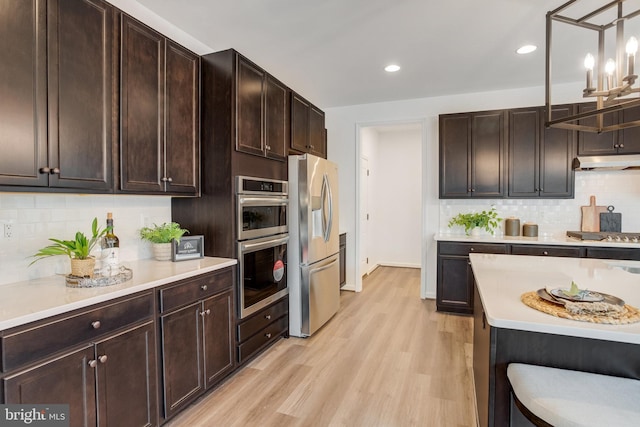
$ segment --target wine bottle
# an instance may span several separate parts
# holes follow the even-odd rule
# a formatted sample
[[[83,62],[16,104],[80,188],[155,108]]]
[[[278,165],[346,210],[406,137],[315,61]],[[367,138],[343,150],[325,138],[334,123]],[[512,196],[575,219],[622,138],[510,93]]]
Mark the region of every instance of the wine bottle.
[[[107,224],[108,230],[102,240],[101,246],[102,248],[102,270],[104,275],[114,275],[118,274],[119,264],[119,239],[114,232],[113,225],[113,216],[110,211],[107,215]]]

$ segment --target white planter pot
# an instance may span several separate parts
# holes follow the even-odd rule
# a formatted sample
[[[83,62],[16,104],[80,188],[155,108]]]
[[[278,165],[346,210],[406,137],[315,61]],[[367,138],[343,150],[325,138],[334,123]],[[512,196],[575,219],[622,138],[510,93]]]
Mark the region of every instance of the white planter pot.
[[[482,229],[479,227],[475,227],[471,229],[471,236],[477,237],[475,236],[480,236],[482,232]]]
[[[159,261],[167,261],[172,259],[172,243],[152,243],[152,247],[154,258]]]

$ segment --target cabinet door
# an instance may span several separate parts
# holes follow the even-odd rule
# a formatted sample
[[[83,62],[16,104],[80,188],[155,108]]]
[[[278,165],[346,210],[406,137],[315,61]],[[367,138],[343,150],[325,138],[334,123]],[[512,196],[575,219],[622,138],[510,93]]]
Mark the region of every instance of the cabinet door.
[[[39,169],[47,166],[47,119],[46,18],[46,0],[36,1],[0,1],[0,81],[0,153],[0,185],[48,186],[49,174],[40,173]]]
[[[287,148],[289,145],[290,134],[289,121],[289,91],[287,87],[272,77],[267,75],[265,83],[265,153],[267,157],[280,160],[285,160],[287,156]]]
[[[166,192],[176,194],[189,194],[196,195],[199,189],[200,173],[199,144],[199,56],[170,41],[166,41],[165,121],[166,125],[164,150],[165,172],[162,178],[166,184]]]
[[[617,152],[620,154],[636,154],[640,153],[640,127],[636,127],[626,128],[618,132],[619,141],[618,142],[618,148]],[[640,121],[640,107],[634,107],[620,111],[621,122]]]
[[[572,162],[576,155],[576,148],[575,144],[576,132],[568,130],[555,128],[544,128],[544,123],[541,123],[542,129],[542,137],[540,141],[540,172],[539,187],[540,197],[551,198],[573,198],[574,192],[575,173],[572,167]],[[570,105],[552,106],[552,118],[563,117],[574,114],[574,107]]]
[[[263,85],[265,73],[261,69],[238,56],[237,61],[236,110],[236,150],[259,155],[264,155],[263,118],[262,110],[263,106]]]
[[[162,354],[163,360],[164,412],[165,418],[173,415],[204,390],[204,383],[202,352],[202,305],[200,301],[178,311],[161,317]]]
[[[97,403],[100,425],[107,426],[152,426],[157,425],[157,380],[155,353],[155,330],[151,322],[127,331],[96,344],[97,378]]]
[[[529,109],[518,109],[509,111],[509,178],[508,193],[509,197],[537,197],[540,190],[539,164],[540,154],[540,109],[536,107]]]
[[[469,258],[466,256],[444,256],[440,255],[438,258],[438,264],[437,297],[436,302],[438,311],[442,311],[469,314],[473,312],[473,288],[472,275],[469,264]]]
[[[72,426],[96,426],[95,387],[95,370],[89,366],[89,361],[94,359],[94,346],[90,345],[73,353],[69,353],[34,367],[9,376],[3,380],[5,392],[6,403],[15,404],[69,404],[69,414]]]
[[[163,117],[164,79],[164,38],[158,33],[129,17],[122,14],[121,41],[121,99],[120,106],[121,116],[120,189],[125,191],[148,192],[164,192],[163,171],[163,139],[164,121]]]
[[[309,152],[309,112],[310,104],[305,100],[296,94],[292,92],[291,111],[291,148],[302,153]]]
[[[439,120],[440,170],[439,176],[440,178],[440,198],[465,198],[471,196],[470,187],[469,154],[470,149],[471,127],[471,118],[469,114],[453,114],[451,115],[440,115]]]
[[[615,154],[617,149],[618,139],[618,132],[607,132],[599,133],[578,131],[578,155],[592,155]],[[595,103],[583,103],[578,105],[578,113],[593,111],[596,107]],[[617,117],[614,113],[604,115],[604,125],[607,126],[617,123]],[[596,117],[592,116],[578,121],[578,124],[593,126],[596,124]]]
[[[505,176],[506,138],[505,134],[506,124],[506,115],[504,111],[496,111],[492,112],[472,113],[471,130],[471,150],[470,154],[471,170],[471,187],[472,197],[502,197],[506,195]]]
[[[325,122],[324,112],[312,105],[309,107],[309,151],[310,153],[319,157],[326,158],[327,152],[326,154]]]
[[[50,186],[110,191],[112,187],[112,139],[113,117],[112,94],[114,89],[113,68],[113,30],[114,8],[102,0],[50,0],[48,4],[48,61],[49,165],[51,169]]]
[[[214,385],[228,373],[233,369],[234,355],[233,357],[234,345],[232,325],[233,301],[233,292],[229,291],[210,298],[204,301],[204,334],[204,351],[206,384],[206,388]]]

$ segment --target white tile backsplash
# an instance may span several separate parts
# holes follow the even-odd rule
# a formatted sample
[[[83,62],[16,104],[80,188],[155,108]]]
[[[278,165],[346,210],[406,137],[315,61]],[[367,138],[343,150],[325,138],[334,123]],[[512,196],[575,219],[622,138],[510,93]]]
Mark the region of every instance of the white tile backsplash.
[[[568,230],[579,230],[581,223],[581,206],[589,205],[590,195],[596,196],[596,204],[605,206],[614,205],[615,211],[622,213],[622,231],[636,232],[640,231],[640,170],[627,170],[623,171],[577,171],[575,178],[575,199],[488,199],[440,200],[440,233],[462,234],[464,231],[461,227],[449,228],[448,223],[451,218],[460,212],[483,211],[494,205],[501,219],[512,216],[520,219],[521,224],[528,221],[539,224],[539,235],[563,235]],[[503,235],[503,224],[496,234]]]
[[[120,240],[120,258],[123,262],[151,257],[150,245],[138,239],[138,231],[141,227],[155,223],[163,223],[171,220],[171,197],[161,196],[111,195],[44,194],[0,193],[0,284],[3,284],[59,274],[65,274],[69,269],[69,261],[64,257],[57,257],[41,260],[30,266],[33,254],[48,244],[48,237],[71,239],[77,230],[89,235],[93,218],[97,217],[101,227],[106,226],[106,212],[114,212],[114,229]],[[10,238],[4,237],[4,223],[11,223],[14,235]]]

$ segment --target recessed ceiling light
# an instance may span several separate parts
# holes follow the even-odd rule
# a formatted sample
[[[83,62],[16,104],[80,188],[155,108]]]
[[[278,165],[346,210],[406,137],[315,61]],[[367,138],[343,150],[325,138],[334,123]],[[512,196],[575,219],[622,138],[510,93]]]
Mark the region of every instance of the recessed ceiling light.
[[[400,70],[400,66],[399,66],[395,64],[390,64],[383,69],[388,72],[396,72]]]
[[[537,46],[533,45],[525,45],[521,47],[515,51],[519,54],[527,54],[532,52],[536,50],[537,48]]]

